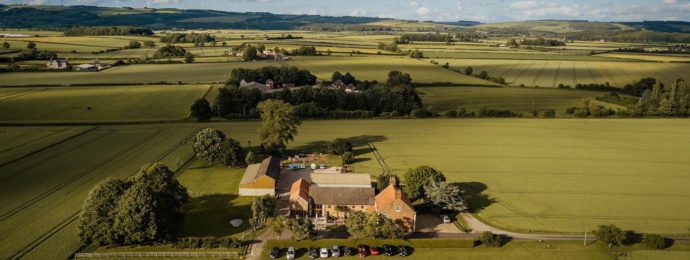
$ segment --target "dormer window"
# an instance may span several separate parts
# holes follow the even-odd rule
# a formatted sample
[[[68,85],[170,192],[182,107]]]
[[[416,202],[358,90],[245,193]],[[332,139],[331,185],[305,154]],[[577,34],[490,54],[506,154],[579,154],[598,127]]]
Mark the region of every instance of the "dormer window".
[[[400,212],[401,211],[401,207],[400,206],[396,206],[395,209],[396,212]]]

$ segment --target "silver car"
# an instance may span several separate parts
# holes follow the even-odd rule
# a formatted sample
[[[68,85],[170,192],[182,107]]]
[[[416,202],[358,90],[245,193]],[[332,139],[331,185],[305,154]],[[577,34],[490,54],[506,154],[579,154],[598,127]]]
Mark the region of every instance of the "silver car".
[[[289,246],[287,251],[286,258],[290,260],[295,259],[295,248],[291,246]]]
[[[331,256],[334,257],[340,257],[341,255],[340,249],[337,245],[333,245],[331,252]]]
[[[329,256],[329,252],[327,248],[321,248],[320,251],[320,258],[328,258]]]

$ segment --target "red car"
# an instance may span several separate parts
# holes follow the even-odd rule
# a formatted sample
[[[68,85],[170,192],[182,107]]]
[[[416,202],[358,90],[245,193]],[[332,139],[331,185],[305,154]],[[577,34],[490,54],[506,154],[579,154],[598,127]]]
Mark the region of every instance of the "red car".
[[[365,257],[367,256],[367,252],[366,247],[365,245],[359,245],[357,250],[358,250],[357,256],[358,255],[360,257]]]
[[[380,254],[380,250],[376,247],[373,246],[369,248],[370,250],[370,254],[374,256],[378,255]]]

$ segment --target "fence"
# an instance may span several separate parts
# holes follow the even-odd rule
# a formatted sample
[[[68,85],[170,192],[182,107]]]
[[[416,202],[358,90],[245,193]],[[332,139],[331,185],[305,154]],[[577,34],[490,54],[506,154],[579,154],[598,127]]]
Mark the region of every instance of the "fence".
[[[239,257],[238,252],[111,252],[107,253],[76,253],[74,256],[75,259],[84,258],[146,258],[157,257],[185,258],[204,257],[215,257],[219,258],[230,257]]]

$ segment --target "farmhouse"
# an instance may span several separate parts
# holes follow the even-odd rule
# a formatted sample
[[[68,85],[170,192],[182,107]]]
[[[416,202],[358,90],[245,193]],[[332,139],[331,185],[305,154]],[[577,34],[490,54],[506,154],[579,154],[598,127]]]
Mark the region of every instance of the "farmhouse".
[[[416,213],[410,200],[405,196],[397,185],[395,178],[391,176],[390,181],[390,185],[378,194],[375,199],[375,210],[380,213],[393,220],[407,231],[415,231],[416,219]]]
[[[54,58],[56,59],[52,59],[46,64],[47,68],[52,69],[64,69],[68,68],[69,64],[67,59],[63,58]]]
[[[375,195],[375,191],[371,184],[370,174],[332,173],[311,173],[308,177],[298,179],[292,184],[289,196],[289,213],[290,217],[301,216],[313,217],[315,221],[322,223],[342,223],[353,212],[359,211],[367,213],[372,212],[378,212],[393,220],[406,231],[415,231],[416,213],[410,201],[401,191],[394,182],[387,188],[382,191],[379,195]]]
[[[257,164],[252,164],[247,167],[239,185],[239,195],[244,196],[250,196],[275,195],[275,184],[280,174],[280,162],[278,158],[269,157]]]

